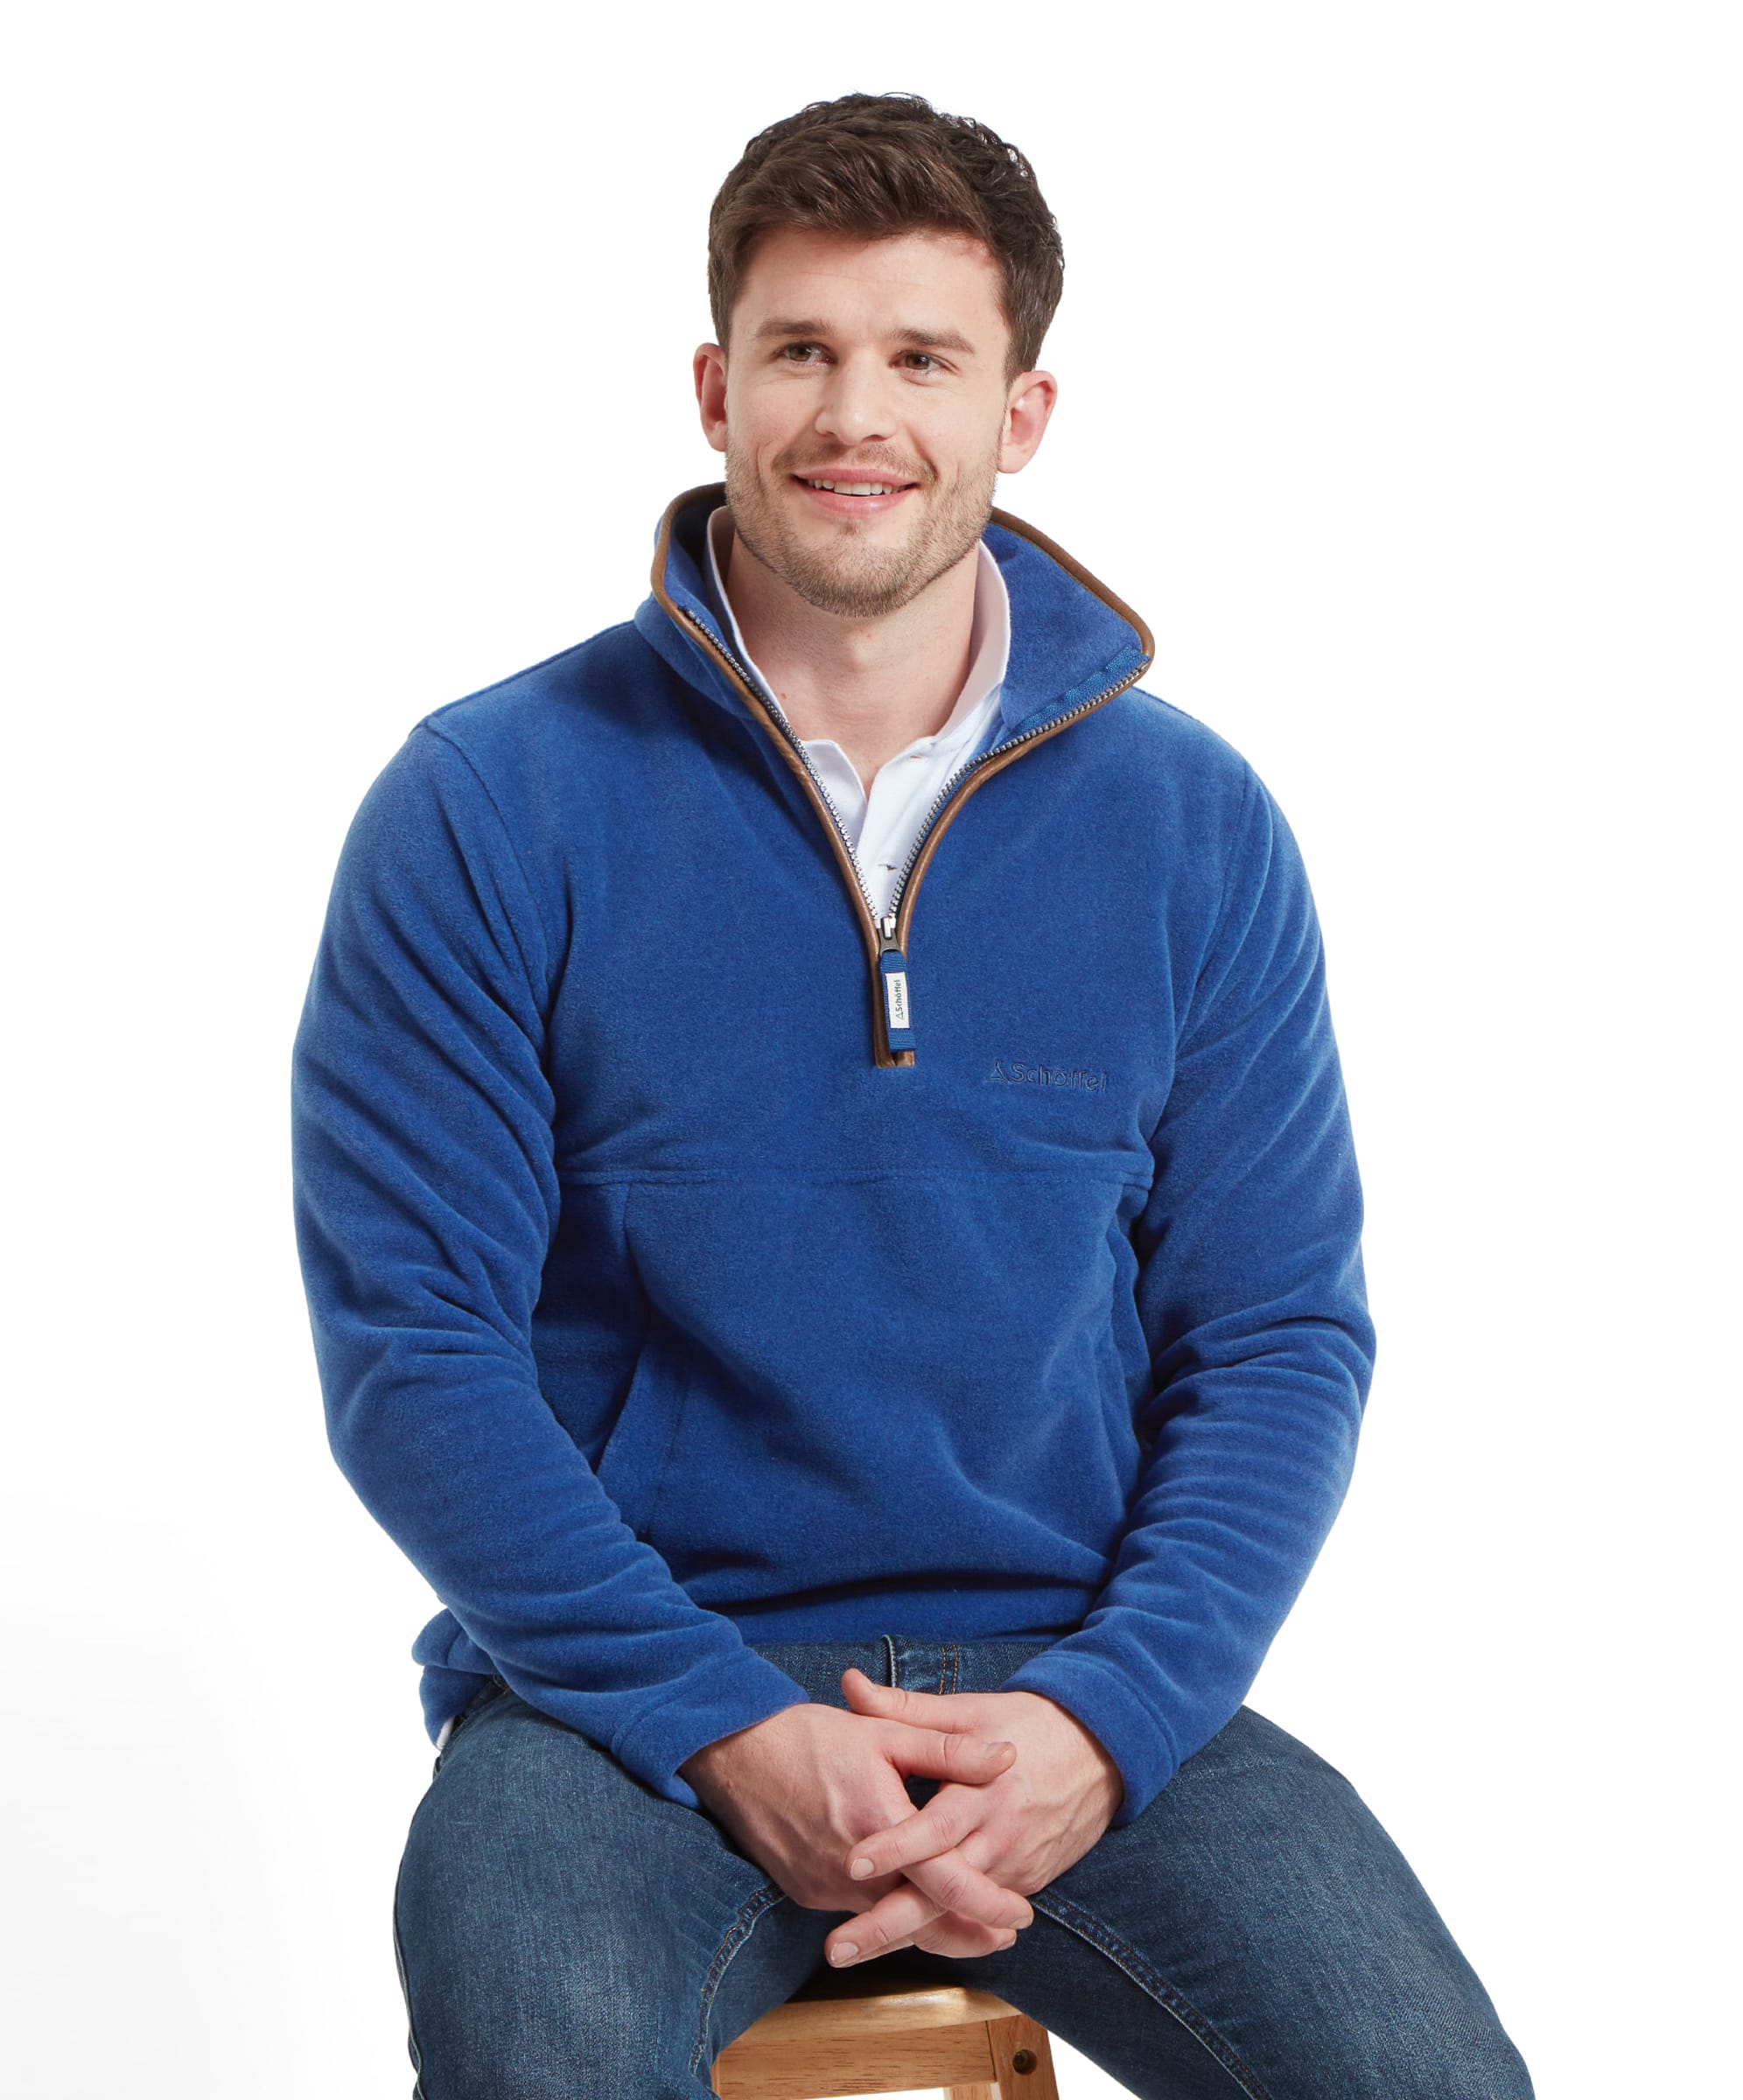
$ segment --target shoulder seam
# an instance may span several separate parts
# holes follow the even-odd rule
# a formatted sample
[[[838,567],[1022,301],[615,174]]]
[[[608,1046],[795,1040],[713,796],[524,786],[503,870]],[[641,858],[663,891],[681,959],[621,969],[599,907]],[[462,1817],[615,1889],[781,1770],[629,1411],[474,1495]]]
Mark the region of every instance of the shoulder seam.
[[[529,901],[544,945],[543,974],[548,984],[551,962],[557,949],[520,844],[491,787],[473,757],[454,736],[427,716],[414,725],[414,732],[423,729],[447,748],[456,752],[478,784],[502,832]]]
[[[1258,779],[1255,768],[1242,757],[1242,761],[1243,781],[1242,795],[1234,830],[1234,840],[1224,872],[1222,887],[1216,915],[1177,1036],[1177,1042],[1183,1042],[1191,1032],[1203,977],[1222,939],[1234,893],[1236,871],[1242,858],[1249,814]]]

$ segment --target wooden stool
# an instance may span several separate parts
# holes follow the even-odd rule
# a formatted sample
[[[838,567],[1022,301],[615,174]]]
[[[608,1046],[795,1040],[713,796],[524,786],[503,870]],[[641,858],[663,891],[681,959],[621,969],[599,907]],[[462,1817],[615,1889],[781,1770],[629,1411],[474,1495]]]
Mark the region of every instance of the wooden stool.
[[[844,1971],[820,1970],[784,2004],[770,2010],[721,2051],[711,2069],[712,2090],[724,2100],[833,2100],[833,2096],[942,2089],[950,2100],[1058,2100],[1047,2030],[991,1992],[900,1974],[875,1963]]]

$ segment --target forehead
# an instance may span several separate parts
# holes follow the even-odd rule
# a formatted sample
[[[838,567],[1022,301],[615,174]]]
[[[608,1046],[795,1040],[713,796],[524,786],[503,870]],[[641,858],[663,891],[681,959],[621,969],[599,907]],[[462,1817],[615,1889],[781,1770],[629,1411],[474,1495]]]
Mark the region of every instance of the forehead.
[[[943,229],[924,229],[870,241],[808,229],[783,228],[765,234],[754,246],[744,272],[735,319],[752,323],[775,311],[815,316],[842,331],[953,322],[962,325],[977,343],[1003,330],[998,303],[1002,283],[998,263],[985,244],[972,235]]]

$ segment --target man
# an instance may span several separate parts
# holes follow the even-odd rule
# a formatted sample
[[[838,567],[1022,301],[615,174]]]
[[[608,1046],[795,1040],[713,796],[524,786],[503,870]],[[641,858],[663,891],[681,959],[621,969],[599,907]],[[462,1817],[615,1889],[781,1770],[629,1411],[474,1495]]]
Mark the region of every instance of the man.
[[[295,1052],[297,1222],[333,1453],[444,1604],[414,1647],[437,1760],[395,1890],[395,1940],[424,2097],[705,2094],[718,2050],[826,1961],[885,1959],[998,1990],[1142,2094],[1524,2095],[1530,2082],[1486,1994],[1404,1861],[1340,1774],[1241,1703],[1343,1499],[1374,1358],[1359,1256],[1361,1201],[1309,886],[1283,815],[1248,765],[1214,734],[1138,685],[1154,653],[1143,620],[992,494],[1039,447],[1058,388],[1037,360],[1062,283],[1058,235],[1026,161],[986,130],[910,97],[849,95],[769,127],[722,186],[709,226],[713,341],[694,360],[701,424],[726,476],[669,504],[635,619],[422,719],[367,794],[346,841]]]

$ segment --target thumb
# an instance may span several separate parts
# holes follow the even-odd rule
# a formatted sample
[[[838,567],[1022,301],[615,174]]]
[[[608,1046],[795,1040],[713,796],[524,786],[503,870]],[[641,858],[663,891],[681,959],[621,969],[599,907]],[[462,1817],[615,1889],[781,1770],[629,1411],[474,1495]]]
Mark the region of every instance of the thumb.
[[[881,1718],[903,1721],[914,1726],[950,1733],[972,1733],[984,1727],[984,1722],[976,1716],[974,1695],[939,1695],[879,1684],[852,1665],[842,1674],[841,1683],[851,1710]]]
[[[902,1724],[888,1743],[886,1753],[892,1763],[906,1774],[976,1784],[994,1780],[1007,1769],[1017,1755],[1016,1746],[1009,1741],[985,1741],[970,1735]]]
[[[842,1673],[840,1681],[844,1693],[852,1706],[862,1711],[885,1714],[894,1713],[899,1689],[880,1684],[855,1666],[850,1666]]]

